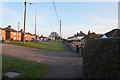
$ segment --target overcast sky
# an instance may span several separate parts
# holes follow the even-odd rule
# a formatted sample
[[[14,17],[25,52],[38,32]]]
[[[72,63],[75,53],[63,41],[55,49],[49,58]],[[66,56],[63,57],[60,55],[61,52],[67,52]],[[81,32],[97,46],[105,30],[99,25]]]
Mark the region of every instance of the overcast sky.
[[[87,34],[88,30],[92,31],[90,32],[102,33],[102,34],[107,32],[113,29],[118,27],[118,3],[116,2],[55,2],[56,7],[58,15],[61,18],[62,22],[62,34],[64,38],[66,38],[73,35],[78,32],[82,31]],[[48,36],[52,31],[55,31],[59,33],[59,24],[52,2],[35,2],[33,3],[37,4],[37,34],[40,35]],[[0,13],[2,13],[2,26],[1,24],[0,26],[5,27],[6,27],[9,25],[10,25],[17,30],[18,30],[18,20],[20,23],[20,29],[23,29],[24,13],[24,3],[22,2],[3,2],[2,5],[2,12],[1,11]],[[35,17],[35,12],[34,5],[31,5],[27,4],[27,17],[26,32],[29,32],[34,33]]]

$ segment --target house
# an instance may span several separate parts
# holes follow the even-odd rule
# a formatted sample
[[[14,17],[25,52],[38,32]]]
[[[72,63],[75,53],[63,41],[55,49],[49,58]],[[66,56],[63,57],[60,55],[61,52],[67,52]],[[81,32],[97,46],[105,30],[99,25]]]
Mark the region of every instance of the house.
[[[6,31],[4,30],[2,30],[4,29],[0,27],[0,40],[6,40]]]
[[[42,34],[39,38],[40,38],[40,41],[47,41],[48,39],[48,38],[43,36]]]
[[[80,40],[85,36],[87,35],[81,31],[79,32],[81,33],[77,33],[76,38],[76,40]]]
[[[85,36],[87,35],[81,31],[79,31],[81,32],[73,35],[75,36],[68,37],[68,40],[80,40]]]
[[[100,39],[109,38],[120,38],[120,29],[114,29],[106,33],[99,37]]]
[[[83,42],[84,42],[93,38],[96,38],[101,36],[103,34],[97,34],[94,32],[90,33],[90,31],[88,31],[88,34],[81,39],[82,41]]]
[[[25,41],[30,41],[31,39],[31,34],[29,33],[25,33]],[[19,30],[21,31],[18,31],[22,33],[22,37],[21,41],[23,41],[24,35],[23,29]]]
[[[6,40],[12,40],[10,39],[17,40],[21,41],[22,37],[22,33],[10,27],[12,26],[10,25],[7,27],[2,29],[5,30],[6,30]]]
[[[31,39],[32,41],[35,40],[35,35],[33,34],[31,34]]]
[[[36,35],[37,41],[41,40],[40,39],[38,35]]]

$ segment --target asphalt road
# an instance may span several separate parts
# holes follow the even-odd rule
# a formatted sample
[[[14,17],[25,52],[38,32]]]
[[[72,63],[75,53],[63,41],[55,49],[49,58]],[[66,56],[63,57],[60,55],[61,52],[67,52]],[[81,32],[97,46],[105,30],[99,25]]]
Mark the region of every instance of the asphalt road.
[[[79,78],[83,77],[82,61],[82,58],[81,57],[77,57],[79,56],[75,53],[69,51],[67,52],[60,52],[50,51],[37,49],[25,47],[14,45],[4,44],[0,44],[0,47],[2,47],[2,51],[1,49],[0,52],[1,53],[4,55],[15,57],[23,59],[27,59],[39,62],[47,63],[48,64],[48,68],[46,73],[44,77],[45,78]]]

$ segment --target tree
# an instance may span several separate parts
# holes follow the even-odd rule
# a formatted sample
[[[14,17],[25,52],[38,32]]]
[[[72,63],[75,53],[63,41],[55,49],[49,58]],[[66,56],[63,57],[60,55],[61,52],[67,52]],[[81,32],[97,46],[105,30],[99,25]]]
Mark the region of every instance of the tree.
[[[59,40],[60,38],[60,37],[57,32],[51,32],[49,36],[51,39],[51,40],[55,41],[53,40]]]

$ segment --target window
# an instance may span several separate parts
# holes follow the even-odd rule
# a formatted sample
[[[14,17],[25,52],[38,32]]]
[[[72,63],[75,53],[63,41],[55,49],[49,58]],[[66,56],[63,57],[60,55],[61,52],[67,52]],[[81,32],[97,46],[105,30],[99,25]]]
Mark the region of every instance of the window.
[[[16,33],[13,34],[16,35]]]
[[[19,40],[19,37],[17,37],[17,40]]]
[[[3,33],[4,35],[4,30]]]
[[[14,40],[16,40],[16,37],[14,37]]]

